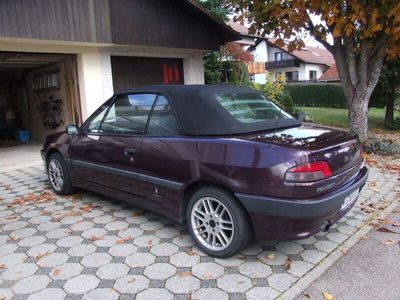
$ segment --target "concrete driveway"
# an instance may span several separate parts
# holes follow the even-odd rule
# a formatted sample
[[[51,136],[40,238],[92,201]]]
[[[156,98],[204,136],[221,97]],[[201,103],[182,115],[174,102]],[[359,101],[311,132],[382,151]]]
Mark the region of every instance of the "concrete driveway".
[[[215,259],[206,255],[196,247],[184,227],[153,212],[130,206],[107,197],[82,191],[70,197],[61,197],[51,193],[42,166],[8,170],[0,174],[0,299],[94,299],[156,299],[274,299],[292,287],[354,233],[370,217],[368,211],[378,210],[395,199],[394,187],[398,184],[397,175],[371,167],[370,182],[361,194],[358,204],[348,215],[334,226],[329,233],[321,233],[309,239],[291,242],[266,241],[261,244],[253,244],[236,256],[228,259]]]

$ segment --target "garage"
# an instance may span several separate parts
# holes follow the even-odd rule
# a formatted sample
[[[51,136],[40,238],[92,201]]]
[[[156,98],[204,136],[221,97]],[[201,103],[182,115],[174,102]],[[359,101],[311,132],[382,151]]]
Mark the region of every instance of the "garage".
[[[111,62],[114,91],[119,92],[130,88],[156,84],[184,84],[183,67],[183,60],[174,58],[164,58],[142,57],[111,56]]]
[[[76,59],[75,55],[64,54],[31,53],[13,52],[0,52],[0,154],[2,158],[11,161],[8,152],[17,152],[17,147],[23,145],[27,148],[41,144],[47,135],[61,130],[69,123],[81,123],[81,116],[77,80]]]

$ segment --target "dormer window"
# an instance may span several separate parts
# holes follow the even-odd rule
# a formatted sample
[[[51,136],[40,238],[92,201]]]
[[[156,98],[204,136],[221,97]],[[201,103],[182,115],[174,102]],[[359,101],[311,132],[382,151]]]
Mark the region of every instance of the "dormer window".
[[[275,61],[282,61],[282,52],[276,52],[275,55]]]

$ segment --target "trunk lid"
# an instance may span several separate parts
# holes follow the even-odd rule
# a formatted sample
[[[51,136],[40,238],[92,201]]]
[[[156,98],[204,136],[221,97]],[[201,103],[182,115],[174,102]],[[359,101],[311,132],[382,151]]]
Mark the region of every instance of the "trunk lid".
[[[326,128],[311,126],[301,126],[298,127],[279,130],[275,132],[261,133],[246,136],[245,139],[297,149],[310,151],[315,160],[320,160],[327,161],[330,165],[333,175],[340,173],[351,168],[361,162],[362,158],[360,146],[356,135],[348,132],[335,129]]]

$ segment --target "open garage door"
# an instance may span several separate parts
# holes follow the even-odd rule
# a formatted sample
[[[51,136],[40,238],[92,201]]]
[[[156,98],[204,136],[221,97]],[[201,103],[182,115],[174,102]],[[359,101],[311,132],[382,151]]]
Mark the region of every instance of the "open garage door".
[[[119,92],[131,88],[155,84],[184,84],[183,69],[183,59],[165,58],[133,57],[119,56],[112,56],[111,61],[113,81],[114,92]]]
[[[79,95],[76,62],[76,56],[68,54],[32,53],[14,52],[0,52],[0,152],[5,148],[21,145],[27,142],[42,144],[46,135],[64,130],[65,126],[70,123],[81,124],[82,120]],[[8,153],[16,153],[19,151],[11,151],[7,149]],[[0,157],[6,160],[10,157]],[[21,159],[25,155],[21,154]],[[17,160],[19,158],[12,156]]]

